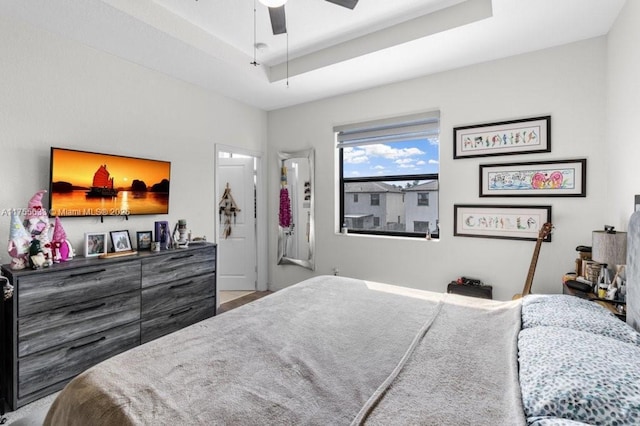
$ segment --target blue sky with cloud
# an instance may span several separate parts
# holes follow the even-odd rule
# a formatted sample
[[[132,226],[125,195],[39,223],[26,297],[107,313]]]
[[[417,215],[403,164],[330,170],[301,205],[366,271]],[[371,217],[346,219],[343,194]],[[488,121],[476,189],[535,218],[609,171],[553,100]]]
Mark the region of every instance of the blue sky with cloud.
[[[361,177],[392,176],[408,174],[439,173],[439,139],[424,139],[404,142],[383,143],[344,148],[343,152],[344,164],[344,177]]]

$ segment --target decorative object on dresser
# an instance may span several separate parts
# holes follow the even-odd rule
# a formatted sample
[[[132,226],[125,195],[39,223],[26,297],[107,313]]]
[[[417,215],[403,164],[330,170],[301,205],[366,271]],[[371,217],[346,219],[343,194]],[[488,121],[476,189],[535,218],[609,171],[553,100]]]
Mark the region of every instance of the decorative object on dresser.
[[[186,248],[189,243],[189,238],[190,234],[187,233],[187,223],[186,219],[179,219],[176,225],[176,231],[174,234],[174,239],[176,243],[176,248]]]
[[[31,238],[24,227],[18,216],[16,211],[12,209],[11,213],[9,237],[8,249],[8,253],[11,258],[11,268],[15,270],[24,269],[28,263],[27,260]]]
[[[132,251],[132,247],[130,238],[129,234],[127,230],[122,230],[120,231],[111,231],[110,234],[113,250],[115,252],[119,252]]]
[[[152,231],[139,231],[136,233],[137,249],[139,251],[151,250],[151,243],[153,239],[152,236]]]
[[[160,250],[165,250],[170,247],[171,235],[168,221],[156,221],[154,224],[154,231],[155,241],[159,243]]]
[[[175,251],[145,252],[129,257],[101,259],[76,259],[71,262],[56,264],[47,269],[14,271],[7,265],[2,265],[2,271],[14,287],[14,296],[1,306],[2,322],[1,337],[5,349],[1,355],[0,391],[13,409],[61,389],[73,377],[88,368],[116,354],[215,315],[216,277],[216,245],[208,243]]]
[[[107,232],[100,232],[98,233],[85,233],[84,246],[84,251],[85,257],[96,257],[101,255],[107,253],[108,242],[107,241]]]

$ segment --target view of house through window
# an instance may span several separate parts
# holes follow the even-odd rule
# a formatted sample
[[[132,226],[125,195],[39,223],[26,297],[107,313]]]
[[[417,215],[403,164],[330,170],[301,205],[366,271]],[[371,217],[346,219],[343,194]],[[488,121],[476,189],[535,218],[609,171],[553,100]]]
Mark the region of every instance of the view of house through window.
[[[387,235],[422,237],[428,235],[433,238],[439,238],[438,185],[439,167],[439,112],[426,113],[337,127],[335,128],[339,158],[340,223],[337,228],[346,227],[348,232]]]

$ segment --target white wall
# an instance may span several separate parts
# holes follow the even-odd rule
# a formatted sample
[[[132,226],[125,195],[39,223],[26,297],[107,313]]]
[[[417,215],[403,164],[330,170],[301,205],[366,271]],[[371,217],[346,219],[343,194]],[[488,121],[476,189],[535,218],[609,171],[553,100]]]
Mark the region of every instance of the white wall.
[[[534,242],[453,237],[453,205],[457,203],[553,205],[554,242],[542,246],[533,292],[561,292],[561,276],[574,268],[575,247],[580,244],[591,245],[591,231],[601,227],[605,218],[607,186],[603,178],[607,170],[605,158],[606,38],[601,37],[551,49],[491,62],[285,109],[270,112],[268,136],[272,169],[269,176],[270,252],[270,286],[281,288],[313,275],[330,274],[335,266],[342,275],[387,282],[444,292],[447,283],[461,275],[479,278],[494,286],[494,298],[507,299],[521,291],[528,271],[534,246]],[[336,235],[336,155],[332,130],[333,126],[435,109],[441,110],[440,187],[440,241]],[[316,272],[295,266],[276,266],[277,198],[278,171],[275,154],[278,150],[292,151],[310,147],[316,148]],[[587,198],[557,198],[479,199],[478,194],[478,165],[484,163],[583,158],[588,158]],[[452,130],[455,126],[543,115],[552,115],[552,153],[453,160]]]
[[[606,191],[606,220],[621,230],[627,230],[629,217],[633,211],[635,193],[640,195],[640,133],[638,129],[638,121],[640,117],[640,57],[636,41],[640,40],[640,2],[629,0],[625,5],[608,36],[606,64],[608,73],[607,124],[606,142],[607,146],[607,162],[609,166]]]
[[[193,86],[80,44],[15,21],[0,17],[0,142],[2,160],[0,167],[0,210],[26,207],[31,196],[38,190],[48,188],[49,152],[51,146],[55,146],[172,161],[170,215],[136,216],[126,221],[120,218],[105,218],[104,223],[94,218],[72,218],[62,219],[68,238],[77,250],[81,252],[84,233],[128,229],[133,239],[136,231],[152,230],[154,220],[167,220],[173,223],[184,217],[195,235],[206,235],[210,241],[214,240],[214,218],[217,213],[214,187],[214,143],[221,143],[265,152],[267,116],[265,112]],[[0,242],[8,242],[9,216],[0,216]],[[0,259],[5,264],[11,259],[3,248]]]

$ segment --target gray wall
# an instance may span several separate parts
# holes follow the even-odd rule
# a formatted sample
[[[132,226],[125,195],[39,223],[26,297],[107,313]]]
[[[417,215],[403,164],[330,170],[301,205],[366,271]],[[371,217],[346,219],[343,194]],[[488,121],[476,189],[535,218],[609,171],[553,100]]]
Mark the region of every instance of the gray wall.
[[[105,218],[104,224],[95,218],[75,218],[61,219],[68,237],[77,252],[82,253],[83,233],[128,229],[133,239],[136,231],[152,230],[154,220],[167,220],[172,224],[184,217],[195,235],[205,235],[212,241],[215,235],[214,219],[217,215],[217,202],[214,198],[214,143],[221,143],[266,152],[267,116],[265,112],[142,67],[20,22],[0,17],[0,143],[2,159],[0,170],[0,210],[26,207],[30,198],[38,189],[48,189],[49,151],[51,146],[55,146],[172,161],[171,179],[170,214],[157,216],[135,216],[126,221],[120,218]],[[0,214],[0,242],[8,242],[9,216]],[[8,263],[10,259],[4,248],[0,255],[1,263]]]
[[[602,198],[606,206],[603,219],[620,229],[626,229],[628,220],[633,210],[634,194],[640,194],[640,133],[638,129],[638,119],[640,115],[640,58],[636,41],[640,39],[640,1],[627,1],[608,37],[606,64],[607,64],[607,108],[606,115],[603,119],[607,129],[606,140],[605,160],[609,167],[606,179],[606,191]]]
[[[580,244],[591,244],[591,231],[603,225],[607,185],[602,177],[607,171],[605,139],[606,64],[607,38],[601,37],[568,45],[491,62],[285,109],[270,112],[268,136],[273,168],[269,175],[270,213],[270,262],[275,264],[277,220],[277,170],[274,152],[278,150],[296,150],[312,147],[316,148],[316,271],[312,272],[295,266],[272,266],[268,280],[273,288],[284,287],[315,274],[330,274],[335,267],[343,275],[444,292],[447,283],[461,275],[479,278],[494,286],[494,299],[508,299],[521,291],[528,271],[534,246],[534,242],[453,237],[453,205],[458,203],[505,204],[549,204],[553,206],[553,220],[556,230],[552,243],[545,243],[541,250],[533,292],[559,292],[562,274],[574,268],[575,247]],[[336,153],[332,130],[334,126],[429,110],[441,111],[440,162],[440,241],[375,237],[337,234]],[[478,195],[478,164],[485,163],[582,158],[588,158],[588,198],[560,198],[480,199]],[[455,126],[543,115],[552,115],[552,153],[453,160],[452,130]]]

